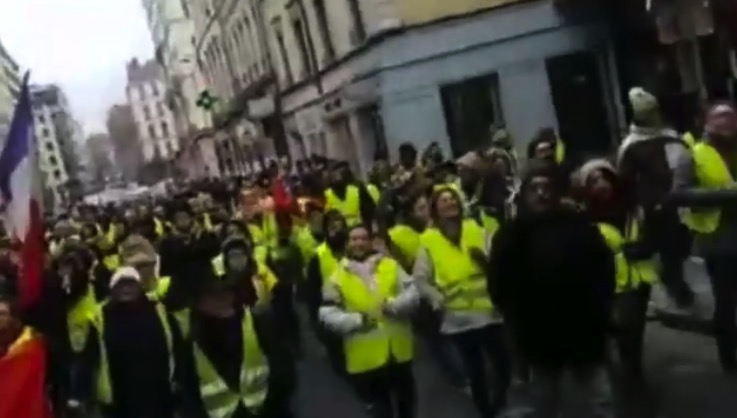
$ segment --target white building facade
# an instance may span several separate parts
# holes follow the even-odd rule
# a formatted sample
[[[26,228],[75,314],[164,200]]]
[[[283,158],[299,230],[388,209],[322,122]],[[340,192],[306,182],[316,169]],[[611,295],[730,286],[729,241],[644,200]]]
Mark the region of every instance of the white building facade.
[[[151,162],[157,155],[167,161],[174,158],[180,147],[173,113],[166,103],[166,86],[162,69],[153,59],[142,64],[136,59],[132,59],[127,66],[128,82],[126,88],[126,95],[128,103],[131,107],[143,149],[144,162]]]
[[[4,137],[7,131],[12,115],[13,108],[19,94],[21,82],[20,77],[20,69],[17,63],[0,42],[0,136]]]
[[[77,155],[78,139],[78,127],[76,122],[73,118],[67,97],[60,87],[54,84],[41,86],[31,86],[31,97],[33,109],[35,134],[38,150],[38,161],[39,167],[44,177],[44,186],[53,197],[53,205],[57,207],[66,204],[70,196],[68,186],[71,180],[76,179],[79,164]]]
[[[214,176],[219,176],[219,169],[216,162],[207,157],[213,154],[213,138],[206,133],[212,125],[212,119],[209,111],[197,106],[197,102],[202,92],[208,88],[197,60],[196,47],[197,42],[195,17],[187,0],[141,0],[146,13],[148,26],[155,49],[156,60],[162,66],[166,88],[166,102],[173,113],[177,134],[180,140],[181,152],[178,159],[178,165],[191,178]]]

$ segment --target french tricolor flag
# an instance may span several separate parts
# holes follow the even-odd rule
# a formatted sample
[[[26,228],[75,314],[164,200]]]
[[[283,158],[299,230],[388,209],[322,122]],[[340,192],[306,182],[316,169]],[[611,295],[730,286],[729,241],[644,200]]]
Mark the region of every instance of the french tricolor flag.
[[[42,292],[42,279],[45,249],[44,242],[40,174],[37,163],[33,124],[33,116],[29,88],[29,74],[25,73],[19,99],[15,108],[7,139],[0,153],[0,214],[11,237],[19,243],[21,249],[18,290],[19,305],[25,309],[36,302]]]

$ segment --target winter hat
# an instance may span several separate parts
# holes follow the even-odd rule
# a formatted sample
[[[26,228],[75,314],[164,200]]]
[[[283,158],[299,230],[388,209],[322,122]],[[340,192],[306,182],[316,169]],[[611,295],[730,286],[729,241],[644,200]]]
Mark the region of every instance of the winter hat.
[[[632,108],[635,119],[641,118],[648,115],[659,108],[658,100],[655,96],[645,90],[641,87],[635,87],[629,90],[628,96],[630,104]]]
[[[571,181],[574,187],[584,187],[589,177],[597,170],[601,170],[616,176],[616,169],[608,160],[601,158],[590,160],[583,164],[578,170],[573,173]]]
[[[130,279],[140,283],[141,279],[140,275],[135,268],[126,266],[127,267],[122,267],[117,270],[116,271],[111,278],[110,283],[110,288],[113,288],[119,283],[123,280]]]
[[[157,253],[152,244],[144,237],[140,235],[130,235],[121,245],[121,252],[122,263],[127,266],[134,266],[142,264],[156,263],[157,259]]]

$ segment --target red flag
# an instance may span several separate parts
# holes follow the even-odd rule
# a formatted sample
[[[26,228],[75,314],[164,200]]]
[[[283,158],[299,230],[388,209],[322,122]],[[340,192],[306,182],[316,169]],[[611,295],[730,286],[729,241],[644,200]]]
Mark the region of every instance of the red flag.
[[[50,403],[46,395],[46,350],[44,342],[40,337],[31,335],[30,330],[26,330],[16,343],[4,357],[0,358],[0,418],[52,418]]]
[[[290,230],[292,225],[292,215],[295,215],[299,213],[298,207],[286,182],[284,176],[280,175],[274,181],[272,188],[272,194],[274,205],[274,211],[280,230],[285,231]]]

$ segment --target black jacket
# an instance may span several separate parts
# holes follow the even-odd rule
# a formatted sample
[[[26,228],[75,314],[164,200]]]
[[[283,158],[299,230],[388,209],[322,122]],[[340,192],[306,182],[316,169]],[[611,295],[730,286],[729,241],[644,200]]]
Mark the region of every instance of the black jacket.
[[[495,236],[488,265],[489,291],[495,304],[501,311],[512,330],[521,353],[531,364],[546,367],[562,367],[579,364],[589,364],[603,361],[615,286],[615,277],[613,256],[596,226],[581,214],[558,209],[550,213],[519,218],[503,225]]]

